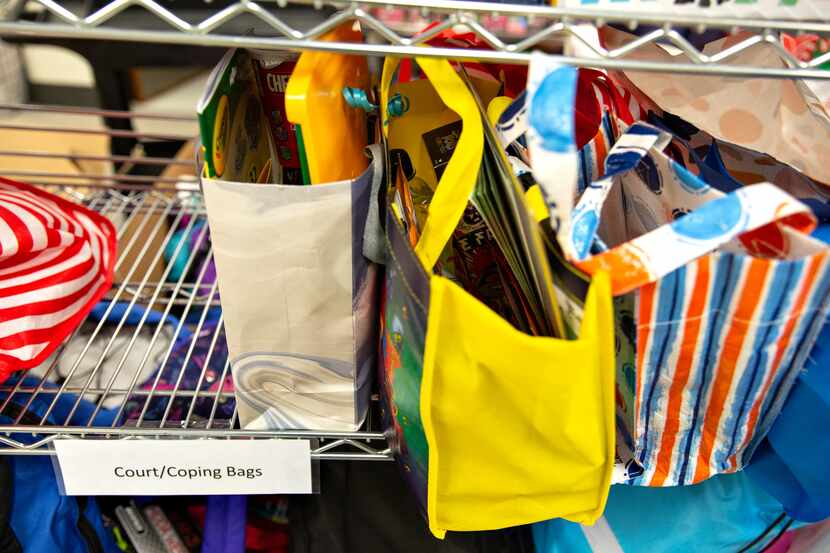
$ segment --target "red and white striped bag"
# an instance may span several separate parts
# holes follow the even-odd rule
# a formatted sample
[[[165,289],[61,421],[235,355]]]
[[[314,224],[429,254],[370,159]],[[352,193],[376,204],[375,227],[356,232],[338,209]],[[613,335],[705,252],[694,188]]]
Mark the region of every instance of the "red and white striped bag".
[[[37,366],[49,356],[83,319],[112,285],[117,242],[115,229],[109,220],[95,212],[32,186],[0,177],[0,383],[16,371]]]

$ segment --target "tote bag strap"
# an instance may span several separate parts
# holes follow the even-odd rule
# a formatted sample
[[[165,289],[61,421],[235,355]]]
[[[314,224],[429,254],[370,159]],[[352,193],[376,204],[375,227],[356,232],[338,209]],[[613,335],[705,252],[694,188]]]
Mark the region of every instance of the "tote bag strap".
[[[581,153],[577,148],[577,102],[582,102],[584,108],[594,101],[601,120],[603,112],[611,111],[614,126],[623,128],[626,122],[617,120],[617,112],[625,106],[617,91],[601,72],[584,72],[580,75],[576,68],[562,65],[554,58],[535,52],[530,63],[527,91],[505,110],[497,125],[500,141],[506,146],[524,135],[532,161],[532,172],[544,199],[551,225],[566,256],[573,258],[577,255],[570,247],[569,235],[574,224],[573,202],[577,194]],[[589,83],[590,97],[577,97],[581,79],[583,93]]]
[[[766,243],[765,232],[758,230],[773,222],[808,234],[815,226],[815,219],[807,206],[769,182],[744,187],[722,197],[710,201],[682,217],[610,250],[575,264],[590,275],[599,270],[607,270],[612,276],[612,294],[621,295],[658,279],[738,237],[762,244]],[[777,249],[773,246],[765,249]]]
[[[461,218],[475,186],[483,154],[484,142],[484,129],[478,107],[472,93],[448,61],[436,58],[416,57],[416,61],[428,78],[444,104],[460,116],[462,121],[462,130],[456,148],[439,181],[429,206],[427,219],[414,251],[426,270],[431,271]],[[389,118],[386,107],[389,101],[389,93],[398,60],[387,58],[381,77],[381,108],[384,132],[388,136]]]
[[[587,258],[595,238],[603,206],[614,184],[614,177],[621,174],[635,169],[652,147],[661,150],[671,141],[671,135],[656,128],[642,123],[635,123],[614,144],[605,160],[605,169],[603,178],[589,185],[583,193],[572,213],[572,224],[566,233],[560,235],[561,246],[567,258],[571,260],[581,261]]]
[[[588,109],[595,109],[601,112],[610,112],[612,116],[612,122],[618,131],[634,122],[628,106],[619,91],[604,72],[592,69],[580,68],[577,76],[578,86],[583,89],[587,88],[591,92],[593,99],[583,99],[578,96],[574,98],[574,103],[570,106],[566,103],[567,95],[556,96],[561,102],[558,110],[571,110],[576,113],[578,105],[587,105],[593,102],[596,105]],[[505,109],[499,111],[499,118],[494,123],[500,143],[505,147],[514,142],[527,133],[528,129],[527,109],[528,93],[524,90],[513,99]],[[597,126],[601,125],[600,121]]]
[[[551,225],[559,241],[570,226],[572,206],[577,190],[579,154],[576,145],[575,112],[578,72],[576,68],[559,64],[555,59],[535,52],[531,60],[528,79],[527,116],[527,144],[532,164],[533,175],[540,188],[548,210]]]

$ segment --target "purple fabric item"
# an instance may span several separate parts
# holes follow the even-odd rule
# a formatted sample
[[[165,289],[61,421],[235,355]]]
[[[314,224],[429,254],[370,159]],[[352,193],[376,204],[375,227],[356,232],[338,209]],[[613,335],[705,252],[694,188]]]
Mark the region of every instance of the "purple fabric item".
[[[223,328],[220,332],[209,360],[207,358],[217,325],[215,321],[205,322],[196,340],[196,344],[188,360],[187,355],[192,337],[190,333],[180,337],[176,343],[158,381],[156,390],[174,390],[183,368],[185,368],[177,389],[184,391],[195,390],[206,361],[208,365],[199,390],[205,393],[198,397],[194,406],[194,414],[203,418],[208,418],[212,410],[216,391],[222,386],[223,392],[233,392],[234,388],[230,370],[226,371],[224,386],[220,380],[229,356]],[[168,415],[169,421],[182,421],[187,414],[193,397],[176,397]],[[146,420],[159,420],[163,415],[169,401],[167,397],[154,397],[148,407],[145,416]],[[137,419],[142,409],[146,396],[134,395],[128,402],[126,411],[128,420]],[[216,419],[231,419],[235,404],[235,400],[222,398],[214,414]],[[151,389],[156,377],[155,373],[142,385],[142,389]]]
[[[205,518],[201,553],[245,553],[245,537],[247,500],[246,496],[230,495],[228,496],[208,496],[207,501],[207,509]]]

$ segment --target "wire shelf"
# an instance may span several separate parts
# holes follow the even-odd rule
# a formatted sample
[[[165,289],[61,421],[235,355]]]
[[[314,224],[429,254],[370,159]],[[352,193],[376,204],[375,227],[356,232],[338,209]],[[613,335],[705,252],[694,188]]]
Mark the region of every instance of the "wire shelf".
[[[674,13],[639,12],[627,10],[574,9],[447,0],[363,0],[347,2],[335,0],[228,0],[207,4],[201,9],[167,0],[112,0],[94,3],[95,8],[72,0],[7,0],[5,11],[0,4],[0,35],[23,37],[87,39],[291,50],[319,50],[368,55],[413,55],[527,64],[532,49],[550,47],[550,42],[569,37],[581,42],[576,26],[583,23],[601,25],[612,22],[633,29],[643,26],[656,27],[630,43],[609,50],[584,44],[592,53],[585,57],[558,56],[563,63],[612,69],[752,77],[828,79],[830,73],[819,68],[830,61],[830,53],[803,62],[784,48],[779,33],[830,35],[830,23],[803,21],[784,21]],[[717,55],[706,55],[684,38],[681,29],[735,31],[739,29],[751,31],[751,35]],[[429,48],[425,43],[442,31],[450,28],[476,34],[490,49]],[[686,61],[681,64],[634,60],[635,51],[656,41],[679,48]],[[736,65],[732,62],[738,55],[761,44],[771,45],[784,61],[784,67]],[[322,40],[324,34],[346,21],[358,21],[369,37],[368,44],[339,43]],[[425,31],[384,16],[391,9],[413,10],[436,25]],[[519,22],[517,31],[493,30],[493,18],[507,16]]]
[[[60,438],[153,439],[251,439],[304,438],[313,440],[312,458],[331,460],[392,460],[392,452],[382,431],[373,430],[371,416],[365,427],[371,430],[356,432],[326,432],[302,430],[266,431],[239,429],[217,286],[211,275],[212,251],[209,244],[205,209],[195,178],[196,160],[154,157],[146,162],[157,168],[177,167],[177,177],[145,177],[137,181],[130,175],[65,174],[46,171],[12,171],[3,169],[3,158],[17,156],[20,152],[0,150],[0,175],[40,184],[107,216],[116,226],[119,248],[115,282],[105,298],[110,303],[97,318],[91,314],[45,363],[0,385],[0,414],[12,423],[0,425],[0,454],[32,455],[55,453],[49,443]],[[132,167],[146,163],[142,156],[79,155],[37,151],[38,159],[89,158],[97,162],[128,162]],[[91,132],[89,126],[61,128],[63,132]],[[29,106],[29,111],[68,111],[61,108]],[[137,133],[139,141],[147,138]]]

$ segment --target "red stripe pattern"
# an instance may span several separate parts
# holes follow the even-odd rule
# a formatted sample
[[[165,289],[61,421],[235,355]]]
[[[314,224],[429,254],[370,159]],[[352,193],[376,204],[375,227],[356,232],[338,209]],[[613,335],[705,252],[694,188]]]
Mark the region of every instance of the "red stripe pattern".
[[[31,368],[43,362],[78,325],[112,285],[116,252],[116,232],[109,220],[95,212],[29,185],[0,177],[0,382],[16,371]]]

